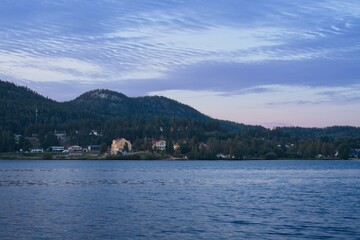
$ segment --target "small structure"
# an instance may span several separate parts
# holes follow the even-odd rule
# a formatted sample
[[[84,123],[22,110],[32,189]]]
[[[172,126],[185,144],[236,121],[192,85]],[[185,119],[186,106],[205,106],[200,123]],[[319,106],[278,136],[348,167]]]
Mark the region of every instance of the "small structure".
[[[229,159],[232,157],[230,155],[222,154],[224,153],[220,153],[216,155],[217,158],[222,159]]]
[[[43,148],[33,148],[29,151],[32,153],[43,153],[44,152]]]
[[[360,158],[360,149],[352,149],[351,152],[351,154],[350,154],[352,158]]]
[[[102,133],[101,133],[96,130],[91,130],[89,134],[89,136],[102,136]]]
[[[81,156],[82,154],[83,147],[82,149],[82,147],[77,145],[72,145],[74,146],[69,146],[68,149],[69,155],[72,156]]]
[[[154,143],[152,147],[154,150],[158,150],[162,151],[166,150],[166,141],[164,140],[159,140],[161,141],[156,141],[155,144]]]
[[[126,153],[131,151],[132,150],[132,146],[130,141],[129,141],[124,138],[118,138],[120,139],[115,139],[112,141],[111,150],[111,154],[113,155]]]
[[[176,151],[180,149],[182,147],[177,143],[176,142],[173,146],[174,151]]]
[[[99,152],[100,150],[100,145],[89,145],[87,149],[89,152]]]
[[[66,139],[66,135],[67,136],[65,131],[59,131],[55,130],[54,132],[54,136],[58,137],[56,138],[61,141]]]
[[[65,147],[63,146],[53,146],[49,147],[49,150],[53,152],[64,152],[65,151]]]
[[[22,137],[22,135],[20,134],[14,134],[14,138],[17,143],[19,143],[19,142]]]
[[[77,145],[72,145],[74,146],[69,146],[68,149],[69,152],[82,152],[82,147]]]

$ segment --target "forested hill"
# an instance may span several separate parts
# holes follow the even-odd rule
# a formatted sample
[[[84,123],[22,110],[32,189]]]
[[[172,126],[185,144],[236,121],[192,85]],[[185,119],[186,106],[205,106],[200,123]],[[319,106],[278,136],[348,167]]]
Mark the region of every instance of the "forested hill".
[[[132,98],[120,93],[108,90],[95,90],[87,92],[71,101],[65,102],[58,102],[42,96],[26,87],[21,87],[9,82],[0,81],[0,152],[7,152],[30,149],[36,147],[47,149],[51,146],[61,145],[65,146],[78,145],[85,147],[91,144],[102,145],[109,147],[113,139],[123,137],[134,143],[133,148],[140,151],[152,151],[152,141],[162,139],[169,143],[167,149],[171,154],[172,144],[176,143],[181,145],[180,156],[199,159],[214,159],[218,154],[239,159],[246,158],[313,158],[320,156],[329,158],[334,157],[336,152],[345,152],[344,156],[350,156],[350,150],[360,149],[360,128],[347,126],[340,126],[325,128],[315,128],[281,127],[270,130],[260,126],[254,126],[214,119],[199,112],[191,107],[167,98],[156,96],[138,97]],[[59,132],[64,133],[62,138],[57,137]]]
[[[172,117],[177,118],[199,120],[210,120],[209,117],[186,105],[180,103],[174,100],[163,97],[155,96],[140,97],[132,98],[118,92],[102,89],[89,91],[76,98],[75,100],[65,103],[77,109],[82,109],[108,117],[120,117],[135,118],[139,117],[146,118],[150,118],[157,116],[161,118],[165,117],[170,118]]]
[[[0,81],[0,130],[8,130],[15,133],[23,133],[28,127],[43,126],[40,128],[63,128],[63,124],[74,124],[77,122],[84,121],[93,122],[102,122],[110,120],[119,119],[131,121],[143,120],[152,121],[156,119],[164,121],[166,119],[194,121],[200,121],[204,123],[221,126],[226,130],[238,130],[245,127],[245,125],[213,119],[203,114],[191,107],[170,99],[164,97],[154,96],[138,97],[132,98],[117,92],[103,89],[90,91],[83,94],[71,101],[65,102],[59,102],[46,98],[35,92],[25,87],[18,86],[10,82]]]
[[[164,97],[146,97],[130,98],[120,93],[108,90],[95,90],[87,92],[72,101],[62,103],[46,98],[31,90],[25,87],[17,86],[12,83],[0,81],[0,104],[1,116],[0,114],[1,127],[13,130],[13,131],[20,130],[24,127],[31,124],[46,125],[50,124],[53,125],[61,124],[67,121],[72,121],[81,119],[104,120],[108,118],[152,118],[156,117],[161,118],[176,118],[198,120],[209,121],[213,119],[203,114],[188,106]]]
[[[78,119],[89,118],[93,115],[84,111],[79,111],[76,109],[42,96],[39,94],[25,87],[21,87],[9,82],[0,81],[0,130],[9,130],[13,132],[23,132],[25,128],[31,125],[56,125],[65,121]]]
[[[72,101],[64,102],[58,102],[42,96],[29,88],[18,86],[13,83],[0,80],[0,130],[10,130],[13,132],[23,132],[26,127],[30,125],[43,125],[56,127],[68,122],[76,122],[77,120],[104,121],[111,119],[174,119],[191,120],[198,121],[209,122],[213,125],[218,125],[228,131],[234,131],[255,132],[259,135],[265,135],[272,131],[259,126],[246,125],[227,121],[213,119],[203,114],[191,107],[168,98],[156,96],[137,97],[133,98],[117,92],[104,89],[92,90],[81,95]],[[335,127],[319,128],[281,127],[272,130],[273,134],[284,136],[292,136],[308,138],[314,138],[322,136],[337,137],[356,137],[360,136],[360,128],[348,126],[333,126]]]

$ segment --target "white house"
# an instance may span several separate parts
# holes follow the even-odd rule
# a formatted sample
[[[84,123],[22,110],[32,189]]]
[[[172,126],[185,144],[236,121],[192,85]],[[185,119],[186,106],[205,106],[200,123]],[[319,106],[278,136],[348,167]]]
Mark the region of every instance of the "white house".
[[[52,146],[48,148],[53,152],[62,152],[66,149],[65,148],[64,146]]]
[[[154,143],[152,147],[154,147],[152,148],[157,150],[164,151],[166,148],[166,141],[164,140],[159,140],[161,141],[156,141],[155,144]]]
[[[33,153],[43,153],[43,151],[44,153],[43,148],[32,148],[30,152]]]
[[[81,146],[73,145],[74,146],[69,146],[68,148],[69,152],[82,152],[82,147]]]

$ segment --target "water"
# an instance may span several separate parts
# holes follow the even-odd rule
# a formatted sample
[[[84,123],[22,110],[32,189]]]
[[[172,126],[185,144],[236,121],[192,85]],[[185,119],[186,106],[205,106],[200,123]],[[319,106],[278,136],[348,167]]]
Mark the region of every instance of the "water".
[[[0,161],[0,239],[191,239],[360,239],[360,161]]]

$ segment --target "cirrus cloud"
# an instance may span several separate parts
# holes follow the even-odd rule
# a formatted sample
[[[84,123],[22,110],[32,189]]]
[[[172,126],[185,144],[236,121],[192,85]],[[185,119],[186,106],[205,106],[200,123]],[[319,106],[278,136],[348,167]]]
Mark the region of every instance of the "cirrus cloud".
[[[178,0],[159,1],[155,0],[92,1],[2,0],[0,11],[0,75],[2,79],[24,83],[57,100],[67,100],[90,88],[101,88],[108,87],[133,95],[141,95],[151,92],[175,91],[219,94],[225,96],[237,96],[243,91],[247,92],[247,97],[254,97],[254,103],[266,98],[272,99],[261,104],[264,113],[270,109],[288,109],[290,105],[300,109],[317,109],[318,103],[336,106],[358,106],[358,99],[351,93],[359,82],[360,74],[360,3],[356,0],[341,1],[337,0],[302,1],[258,0],[251,1],[225,0],[221,1],[207,0],[182,1]],[[309,99],[290,98],[297,95],[292,90],[310,94]],[[280,101],[277,96],[285,97],[288,93],[289,101]],[[78,88],[68,89],[70,83],[77,83]],[[336,101],[330,101],[330,96],[338,96]],[[293,118],[288,124],[300,122]],[[194,99],[189,105],[197,105]],[[260,114],[252,112],[254,118]],[[340,95],[341,86],[345,88]],[[321,88],[324,93],[316,92]],[[355,119],[360,120],[356,114]]]

